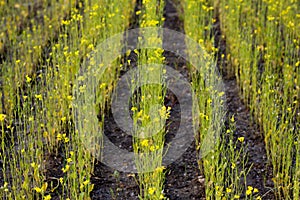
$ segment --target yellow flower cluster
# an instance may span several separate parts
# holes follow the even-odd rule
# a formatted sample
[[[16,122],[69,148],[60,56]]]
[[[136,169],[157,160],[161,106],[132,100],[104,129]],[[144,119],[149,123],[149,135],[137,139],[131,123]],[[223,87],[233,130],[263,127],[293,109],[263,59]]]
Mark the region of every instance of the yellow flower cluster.
[[[141,24],[141,28],[147,27],[151,27],[155,26],[159,24],[159,21],[155,20],[151,20],[147,21],[143,21]]]
[[[251,195],[253,193],[257,193],[260,191],[256,188],[251,187],[253,186],[248,186],[246,191],[246,195]]]
[[[69,171],[70,167],[69,163],[68,165],[67,163],[63,169],[62,167],[62,171],[65,173]]]
[[[35,98],[39,100],[42,100],[42,95],[41,94],[37,94],[36,96],[35,94]]]
[[[160,173],[162,173],[164,169],[167,169],[163,166],[159,166],[161,167],[157,167],[155,170],[155,172]]]
[[[244,141],[244,137],[239,137],[238,139],[242,144]]]
[[[34,187],[33,189],[38,193],[44,193],[47,189],[47,187],[48,185],[46,181],[41,187]]]
[[[65,141],[63,142],[68,143],[69,142],[69,138],[65,135],[67,134],[62,134],[58,133],[56,137],[57,141]]]
[[[4,120],[6,117],[6,115],[4,114],[0,114],[0,122],[4,121]]]
[[[149,145],[149,140],[147,139],[145,139],[141,141],[141,146],[144,147],[148,147]]]
[[[160,117],[163,119],[168,119],[170,117],[170,113],[171,107],[169,107],[163,106],[159,111]]]

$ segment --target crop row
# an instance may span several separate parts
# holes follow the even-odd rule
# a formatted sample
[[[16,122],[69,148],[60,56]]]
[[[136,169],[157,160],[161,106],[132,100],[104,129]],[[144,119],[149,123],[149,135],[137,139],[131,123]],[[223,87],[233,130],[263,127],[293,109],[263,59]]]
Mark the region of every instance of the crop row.
[[[218,44],[215,44],[216,38],[215,32],[216,14],[216,5],[208,1],[191,1],[187,0],[182,2],[184,11],[183,15],[185,31],[188,36],[198,43],[200,50],[196,51],[194,47],[186,40],[187,51],[191,60],[196,59],[197,66],[190,66],[193,89],[198,100],[196,104],[199,108],[198,119],[194,125],[200,129],[195,133],[196,145],[199,155],[200,153],[198,162],[200,171],[205,175],[205,195],[207,199],[238,199],[242,198],[253,199],[255,198],[260,199],[258,189],[246,184],[246,178],[249,169],[245,168],[246,162],[244,136],[234,140],[233,133],[235,130],[235,121],[234,116],[228,116],[229,119],[226,118],[226,112],[224,86],[222,83],[222,78],[218,72],[217,64]],[[224,126],[225,121],[229,121],[229,126]],[[241,178],[245,180],[243,184],[240,183]],[[193,110],[197,110],[195,104]]]
[[[231,1],[220,1],[219,8],[221,23],[221,28],[227,43],[226,50],[228,54],[225,59],[227,59],[240,87],[240,93],[243,97],[244,102],[248,104],[255,119],[260,124],[263,131],[268,157],[273,167],[273,179],[276,190],[275,192],[278,199],[295,199],[299,198],[299,175],[300,171],[299,164],[299,98],[300,63],[299,56],[300,26],[299,3],[296,1],[285,1],[281,0],[277,1],[267,0],[256,1],[238,0]]]
[[[1,86],[2,94],[2,105],[0,109],[0,113],[6,113],[10,118],[13,114],[13,109],[15,106],[15,99],[18,88],[22,88],[26,75],[31,75],[35,71],[37,71],[42,67],[38,66],[42,58],[43,50],[47,47],[48,43],[54,40],[63,20],[67,17],[72,7],[76,7],[76,1],[71,1],[67,4],[64,4],[64,1],[39,1],[32,3],[23,3],[15,1],[8,1],[2,5],[1,20],[3,23],[0,30],[1,38],[1,44],[0,48],[1,54],[1,72],[2,82]]]
[[[89,180],[93,170],[94,157],[84,147],[82,143],[82,136],[73,123],[71,111],[73,97],[72,88],[78,70],[85,66],[80,64],[88,61],[89,53],[95,49],[96,45],[115,33],[121,32],[128,27],[134,2],[129,0],[119,1],[79,1],[75,7],[75,2],[68,4],[55,1],[55,13],[48,9],[41,13],[45,22],[41,24],[33,22],[32,27],[25,28],[19,37],[13,41],[16,46],[9,46],[12,52],[6,55],[13,59],[6,59],[1,65],[4,96],[5,100],[2,104],[1,117],[0,121],[2,130],[1,145],[1,159],[3,163],[3,174],[4,184],[0,190],[1,195],[6,199],[12,199],[37,198],[50,199],[51,195],[58,196],[63,199],[84,199],[89,198],[93,185]],[[102,93],[96,103],[103,108],[116,79],[117,68],[119,64],[113,63],[107,76],[103,76],[99,85],[102,84]],[[59,153],[63,160],[59,165],[60,177],[52,177],[49,171],[49,164],[52,153]],[[46,54],[41,49],[46,46],[48,48]],[[65,17],[67,11],[71,11],[69,17]]]
[[[163,68],[164,59],[162,46],[163,44],[163,36],[158,32],[151,34],[146,30],[141,29],[136,51],[138,60],[137,61],[138,76],[132,80],[131,91],[138,91],[132,100],[133,122],[133,145],[135,156],[135,164],[138,172],[139,196],[140,199],[165,199],[163,191],[164,187],[165,171],[164,173],[165,166],[162,165],[165,136],[166,133],[164,128],[167,117],[168,118],[170,110],[164,106],[164,97],[166,93],[166,87],[163,80],[163,76],[166,71]],[[141,10],[136,12],[140,15],[139,23],[141,28],[148,27],[161,27],[164,21],[163,17],[164,1],[150,0],[143,0]],[[157,49],[148,49],[143,47],[154,46]]]

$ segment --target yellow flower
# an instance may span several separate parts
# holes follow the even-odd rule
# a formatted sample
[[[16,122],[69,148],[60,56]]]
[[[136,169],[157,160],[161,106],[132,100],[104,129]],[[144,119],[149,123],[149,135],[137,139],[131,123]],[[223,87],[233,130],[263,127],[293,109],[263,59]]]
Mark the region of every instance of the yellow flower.
[[[256,188],[254,188],[253,192],[256,193],[258,193],[260,191]]]
[[[155,191],[155,188],[152,187],[148,189],[148,193],[151,195],[153,195]]]
[[[236,168],[236,164],[232,162],[231,164],[232,164],[231,168],[234,169]]]
[[[44,200],[50,200],[51,199],[51,195],[48,195],[44,197]]]
[[[62,117],[61,120],[63,122],[64,122],[68,119],[66,117]]]
[[[71,95],[68,95],[67,98],[67,100],[71,101],[73,98]]]
[[[249,195],[253,193],[249,190],[247,190],[246,193],[246,195]]]
[[[226,192],[229,193],[233,192],[232,191],[232,189],[230,188],[226,188]]]
[[[149,145],[149,141],[147,139],[143,139],[145,140],[142,140],[141,144],[143,147],[147,147]]]
[[[88,184],[90,184],[88,183],[91,181],[87,180],[82,183],[86,186]]]
[[[141,27],[151,27],[152,25],[152,27],[157,25],[159,22],[160,21],[154,20],[146,20],[148,21],[144,21],[141,23]]]
[[[244,137],[239,137],[238,139],[241,143],[244,142]]]
[[[272,21],[276,18],[272,16],[267,16],[268,21]]]
[[[249,186],[247,188],[246,195],[248,195],[252,194],[253,187]]]
[[[232,122],[234,122],[235,121],[234,116],[235,115],[233,115],[230,120]]]
[[[34,187],[34,190],[38,193],[42,193],[43,192],[42,188],[36,187]]]
[[[137,114],[137,116],[138,118],[142,117],[143,113],[143,110],[140,110]]]
[[[36,95],[35,94],[35,98],[39,100],[42,100],[42,95],[40,94]]]
[[[255,200],[261,200],[263,199],[259,196],[255,198],[257,199]]]
[[[141,14],[141,10],[137,10],[139,11],[136,11],[136,15],[140,15]]]
[[[58,141],[62,140],[62,134],[58,133],[56,137]]]
[[[62,20],[61,24],[64,25],[69,25],[70,24],[70,20]]]
[[[62,170],[64,173],[68,171],[70,168],[71,167],[67,164],[64,169],[63,167]]]
[[[162,171],[166,168],[163,166],[159,166],[161,167],[158,167],[154,170],[159,173],[164,172]]]
[[[34,162],[33,162],[30,164],[32,168],[39,168],[41,166],[38,165]]]
[[[82,191],[84,189],[84,185],[82,184],[80,184],[80,190]]]
[[[0,122],[4,121],[4,120],[6,116],[5,114],[0,114]]]
[[[155,146],[153,145],[150,146],[150,151],[153,151],[151,152],[155,151]]]
[[[105,88],[106,87],[106,83],[101,83],[100,85],[100,89]]]
[[[135,112],[133,111],[137,111],[137,108],[136,107],[132,107],[131,110],[131,111]]]
[[[208,104],[211,104],[212,103],[212,99],[209,98],[207,101]]]
[[[67,137],[65,137],[64,140],[65,143],[68,143],[69,142],[69,138]]]
[[[241,197],[238,195],[234,195],[234,199],[239,199]]]
[[[29,83],[30,83],[32,79],[27,75],[26,76],[26,82]]]
[[[68,158],[67,161],[68,163],[72,162],[72,158]]]
[[[287,26],[290,28],[294,27],[296,25],[291,21],[290,20]]]
[[[89,44],[87,48],[93,50],[94,49],[94,45],[93,44]]]
[[[167,119],[170,117],[170,113],[171,107],[166,108],[165,106],[162,106],[161,110],[159,110],[159,113],[162,118]]]

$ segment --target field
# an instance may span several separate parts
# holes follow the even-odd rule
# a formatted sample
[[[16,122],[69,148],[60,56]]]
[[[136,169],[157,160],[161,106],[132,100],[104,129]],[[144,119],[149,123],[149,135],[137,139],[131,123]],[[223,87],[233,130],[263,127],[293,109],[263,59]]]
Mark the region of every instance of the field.
[[[295,200],[300,198],[300,2],[296,0],[149,0],[39,0],[28,2],[17,0],[8,1],[0,0],[0,198],[5,199],[141,199],[145,200],[172,199],[241,199],[258,200],[262,199]]]

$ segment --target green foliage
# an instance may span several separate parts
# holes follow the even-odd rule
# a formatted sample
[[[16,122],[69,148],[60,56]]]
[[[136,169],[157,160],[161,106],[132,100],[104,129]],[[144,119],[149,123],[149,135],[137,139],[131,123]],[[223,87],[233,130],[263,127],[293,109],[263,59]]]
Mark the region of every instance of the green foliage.
[[[300,16],[298,12],[300,8],[298,1],[268,0],[255,1],[241,0],[220,1],[221,25],[227,43],[228,61],[235,72],[240,88],[240,92],[243,97],[244,102],[248,104],[256,121],[261,125],[261,128],[264,133],[266,148],[268,153],[268,157],[273,167],[273,179],[276,189],[276,196],[280,199],[291,199],[299,197],[299,155],[298,151],[299,129],[299,104],[298,100],[299,94],[299,46]]]

